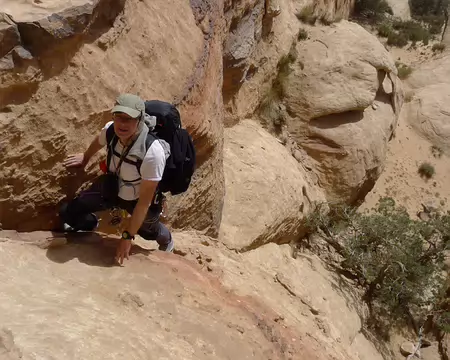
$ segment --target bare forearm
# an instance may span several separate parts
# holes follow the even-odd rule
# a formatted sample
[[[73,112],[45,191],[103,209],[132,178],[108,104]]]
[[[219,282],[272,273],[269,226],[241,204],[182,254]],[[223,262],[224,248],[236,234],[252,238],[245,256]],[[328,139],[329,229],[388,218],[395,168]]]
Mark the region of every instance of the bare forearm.
[[[102,147],[99,142],[99,136],[97,135],[93,140],[86,151],[84,153],[84,164],[86,165],[90,160]]]
[[[133,211],[130,221],[128,229],[128,232],[133,236],[136,234],[144,221],[147,215],[149,205],[140,201],[139,200]]]
[[[141,183],[140,194],[138,201],[133,211],[127,231],[133,236],[137,233],[139,229],[142,225],[147,215],[148,210],[152,202],[157,186],[158,182],[152,181],[143,180]]]
[[[158,182],[149,180],[142,180],[140,188],[140,194],[139,199],[133,211],[129,224],[127,231],[131,236],[135,236],[139,229],[142,225],[145,220],[149,208],[156,190]],[[121,265],[124,258],[128,259],[131,243],[128,236],[124,237],[125,232],[124,232],[117,251],[116,257]]]

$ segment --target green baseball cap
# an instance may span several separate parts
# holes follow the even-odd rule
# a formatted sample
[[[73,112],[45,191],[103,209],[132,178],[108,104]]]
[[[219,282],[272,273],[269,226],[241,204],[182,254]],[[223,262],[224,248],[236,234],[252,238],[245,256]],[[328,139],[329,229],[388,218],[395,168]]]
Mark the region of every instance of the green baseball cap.
[[[120,94],[116,100],[116,104],[111,111],[112,113],[119,112],[125,113],[134,118],[136,118],[145,112],[145,105],[143,100],[138,96],[131,94]]]

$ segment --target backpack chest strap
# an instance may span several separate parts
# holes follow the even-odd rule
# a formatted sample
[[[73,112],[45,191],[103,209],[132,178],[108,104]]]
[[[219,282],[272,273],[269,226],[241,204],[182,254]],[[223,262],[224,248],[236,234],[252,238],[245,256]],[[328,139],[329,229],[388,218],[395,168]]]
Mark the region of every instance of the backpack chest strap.
[[[106,132],[107,146],[107,166],[108,172],[110,167],[112,156],[114,155],[120,158],[121,156],[115,149],[119,139],[115,134],[114,130],[113,125],[108,127]],[[141,176],[140,170],[143,160],[138,158],[135,160],[130,159],[125,156],[122,161],[135,166],[140,176]],[[157,140],[156,136],[150,132],[149,132],[146,139],[145,145],[146,153],[156,139]],[[134,180],[133,181],[139,180],[141,178]]]

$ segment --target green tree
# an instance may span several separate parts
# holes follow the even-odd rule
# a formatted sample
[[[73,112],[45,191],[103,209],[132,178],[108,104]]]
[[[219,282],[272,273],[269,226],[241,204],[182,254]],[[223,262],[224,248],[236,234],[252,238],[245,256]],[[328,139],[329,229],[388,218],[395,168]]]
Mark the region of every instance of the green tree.
[[[343,257],[341,266],[355,276],[365,288],[364,299],[368,304],[373,316],[380,316],[394,321],[409,317],[413,308],[415,314],[419,314],[435,302],[438,292],[442,289],[443,281],[442,271],[445,251],[450,241],[450,216],[434,214],[428,222],[411,219],[404,208],[397,206],[392,198],[382,198],[372,213],[359,213],[352,209],[333,206],[331,212],[325,212],[323,207],[312,214],[306,222],[309,230],[315,229],[320,231],[330,243]]]
[[[386,0],[356,0],[354,9],[354,13],[357,15],[376,22],[384,18],[386,13],[393,14],[392,10]]]
[[[410,0],[411,11],[414,16],[440,15],[444,13],[449,4],[449,0]]]

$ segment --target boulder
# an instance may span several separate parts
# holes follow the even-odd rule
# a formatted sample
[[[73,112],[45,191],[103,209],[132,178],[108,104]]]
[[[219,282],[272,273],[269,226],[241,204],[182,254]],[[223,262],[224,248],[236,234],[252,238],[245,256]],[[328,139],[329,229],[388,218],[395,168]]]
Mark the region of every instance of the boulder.
[[[4,57],[7,54],[16,46],[20,45],[20,35],[16,25],[12,20],[11,17],[4,13],[0,13],[0,45],[1,43],[0,52],[0,58]]]
[[[369,33],[357,24],[343,21],[331,27],[324,27],[310,30],[312,39],[305,41],[300,41],[296,45],[297,58],[292,66],[293,70],[289,75],[285,85],[286,103],[289,112],[293,112],[307,121],[328,115],[337,114],[350,111],[361,111],[372,105],[378,91],[381,87],[387,73],[396,73],[395,63],[378,39]]]
[[[420,134],[428,139],[435,145],[446,150],[450,150],[450,83],[439,83],[432,85],[426,86],[415,91],[413,99],[407,106],[408,116],[409,121]]]
[[[312,6],[313,11],[318,17],[331,22],[348,18],[353,8],[353,0],[331,0],[309,1],[287,3],[277,0],[252,1],[244,0],[238,2],[227,0],[225,4],[226,23],[229,30],[225,44],[223,89],[224,101],[227,109],[230,113],[226,115],[226,126],[237,123],[239,118],[247,117],[254,113],[265,94],[265,89],[276,72],[278,62],[284,53],[288,51],[294,39],[297,39],[298,31],[306,26],[297,18],[296,14],[301,13],[307,6]]]
[[[40,79],[37,63],[29,51],[23,47],[18,27],[9,14],[0,13],[0,110],[7,104],[16,101],[18,97],[16,92],[8,90],[36,83]]]
[[[33,14],[30,10],[25,10],[31,5],[14,6],[12,14],[0,13],[0,77],[0,109],[11,103],[24,103],[35,90],[38,83],[46,77],[51,77],[66,68],[81,45],[86,41],[93,41],[107,29],[111,28],[117,16],[124,10],[125,0],[116,1],[106,0],[99,0],[94,2],[89,0],[81,1],[81,3],[75,1],[74,6],[64,7],[56,6],[54,13],[37,11]]]
[[[34,21],[26,22],[19,22],[17,25],[20,32],[23,44],[36,56],[42,55],[47,51],[53,51],[55,47],[61,45],[64,40],[70,39],[82,34],[87,30],[92,18],[94,7],[91,3],[87,3],[83,5],[69,8],[62,11]]]
[[[288,62],[277,76],[281,85],[281,100],[286,107],[284,118],[287,129],[298,145],[303,148],[314,161],[321,185],[325,188],[329,199],[352,202],[362,199],[373,186],[382,171],[388,142],[395,130],[403,99],[403,95],[400,82],[396,76],[395,64],[390,55],[377,39],[357,24],[343,21],[330,27],[316,28],[310,30],[310,39],[298,42],[291,50]]]
[[[411,12],[408,0],[387,0],[387,2],[391,8],[394,16],[399,18],[403,20],[410,20],[411,18]]]
[[[450,114],[450,56],[446,53],[430,61],[420,64],[405,81],[410,89],[411,98],[406,107],[406,112],[408,121],[420,135],[428,140],[437,147],[448,151],[450,148],[450,122],[448,121]]]
[[[117,16],[123,11],[125,4],[125,0],[114,1],[110,0],[98,0],[94,2],[89,0],[80,2],[76,2],[74,6],[58,9],[58,11],[53,12],[43,15],[38,12],[32,17],[28,16],[24,17],[17,13],[17,18],[13,16],[18,28],[23,45],[35,56],[41,56],[46,53],[55,51],[55,49],[65,44],[65,40],[78,40],[77,37],[93,35],[98,30],[111,27]]]
[[[242,250],[247,250],[269,242],[286,243],[297,238],[302,230],[302,218],[308,213],[312,202],[324,200],[323,195],[311,186],[306,170],[302,168],[286,148],[256,122],[248,119],[233,127],[225,130],[224,161],[225,184],[226,190],[219,239],[230,248]]]
[[[408,356],[414,353],[415,349],[415,344],[409,341],[404,341],[400,346],[400,351],[403,356]]]

